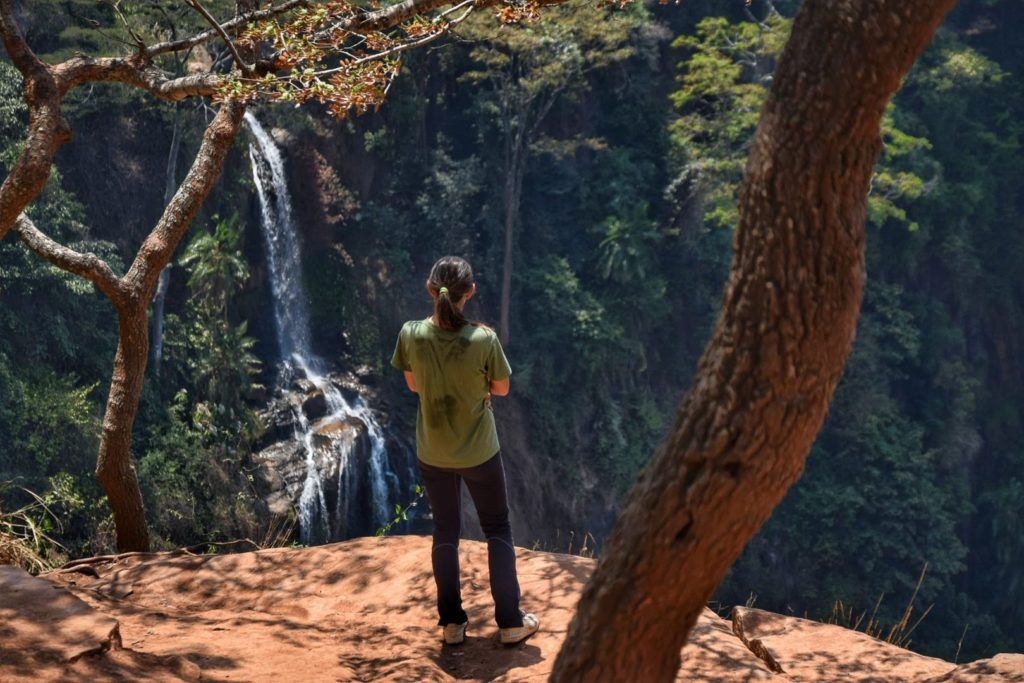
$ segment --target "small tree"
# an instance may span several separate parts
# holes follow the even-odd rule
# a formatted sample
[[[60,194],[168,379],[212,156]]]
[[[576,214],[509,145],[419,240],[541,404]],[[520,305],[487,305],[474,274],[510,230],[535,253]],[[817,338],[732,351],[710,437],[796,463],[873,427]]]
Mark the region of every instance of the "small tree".
[[[635,53],[629,39],[642,20],[643,7],[635,6],[625,13],[607,6],[597,11],[587,11],[583,0],[571,0],[563,6],[549,10],[547,21],[533,23],[525,14],[519,24],[495,32],[482,17],[474,18],[458,29],[459,35],[474,41],[470,56],[480,67],[462,75],[459,79],[479,86],[480,110],[492,115],[499,134],[502,161],[503,257],[499,333],[503,344],[509,344],[515,240],[521,213],[522,186],[531,154],[539,152],[567,153],[582,145],[595,144],[594,140],[553,140],[542,136],[542,127],[555,104],[562,98],[580,97],[588,88],[587,73],[625,60]],[[520,20],[520,15],[513,14],[507,18]]]
[[[219,22],[199,0],[185,2],[210,28],[181,39],[174,35],[148,43],[116,3],[109,5],[124,25],[125,40],[136,47],[129,56],[73,56],[57,64],[47,64],[33,52],[16,22],[13,0],[0,0],[0,37],[14,66],[21,72],[30,122],[22,150],[0,188],[0,240],[14,227],[26,246],[58,267],[90,280],[116,306],[119,334],[97,463],[97,476],[112,506],[120,550],[148,550],[149,542],[141,493],[131,458],[131,438],[148,360],[149,338],[147,314],[160,275],[218,178],[226,156],[239,130],[247,104],[261,98],[273,101],[319,102],[337,117],[379,106],[398,71],[401,52],[435,41],[470,16],[478,5],[470,0],[409,0],[380,9],[365,9],[343,2],[317,3],[310,0],[288,0],[256,10],[254,2],[238,2],[233,17]],[[220,102],[186,175],[123,276],[96,254],[78,252],[52,239],[23,213],[48,183],[56,151],[71,139],[72,130],[60,111],[69,92],[86,84],[120,83],[170,102],[207,96]],[[216,60],[204,71],[182,76],[165,67],[168,59],[180,68],[180,55],[219,39],[231,59],[225,68]],[[163,9],[173,12],[177,5],[169,3]]]

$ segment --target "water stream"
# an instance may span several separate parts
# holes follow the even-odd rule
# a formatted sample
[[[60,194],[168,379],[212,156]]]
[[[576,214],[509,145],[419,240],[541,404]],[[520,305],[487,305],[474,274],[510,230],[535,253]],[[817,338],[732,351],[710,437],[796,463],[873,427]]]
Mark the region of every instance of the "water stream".
[[[350,402],[326,375],[327,366],[312,350],[309,313],[302,278],[301,252],[283,160],[276,143],[251,112],[245,118],[255,141],[250,147],[250,158],[261,209],[261,222],[270,274],[277,339],[284,368],[281,374],[284,383],[301,374],[322,392],[327,406],[327,415],[311,423],[301,408],[295,411],[295,440],[304,446],[306,475],[298,507],[300,540],[308,544],[346,537],[350,518],[358,512],[352,509],[360,483],[368,485],[373,509],[369,519],[378,526],[383,525],[391,509],[388,481],[395,476],[389,472],[384,434],[372,411],[360,396]],[[350,424],[354,421],[363,424],[369,443],[368,482],[357,482],[359,468],[352,466],[358,439],[333,437],[331,431],[317,433],[317,427],[332,424]],[[326,458],[338,467],[337,497],[333,519],[329,516],[322,470],[331,469],[317,465]]]

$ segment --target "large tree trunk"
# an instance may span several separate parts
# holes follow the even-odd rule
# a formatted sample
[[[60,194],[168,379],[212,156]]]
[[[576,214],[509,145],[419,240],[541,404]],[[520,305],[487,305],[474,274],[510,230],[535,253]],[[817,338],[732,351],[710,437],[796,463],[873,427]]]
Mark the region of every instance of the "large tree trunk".
[[[96,475],[109,500],[113,513],[116,530],[118,551],[143,551],[149,549],[149,538],[141,493],[136,473],[130,458],[132,430],[141,396],[148,353],[147,307],[136,300],[119,309],[119,340],[113,368],[111,385],[103,423],[103,432],[97,462]],[[140,300],[149,301],[147,296]]]
[[[551,676],[553,681],[670,681],[677,675],[681,647],[707,600],[744,547],[798,477],[822,423],[853,339],[864,283],[865,210],[868,184],[880,145],[879,128],[885,105],[953,2],[949,0],[807,0],[799,12],[763,112],[746,171],[733,264],[716,330],[700,362],[694,385],[682,402],[673,428],[631,492],[583,597]]]

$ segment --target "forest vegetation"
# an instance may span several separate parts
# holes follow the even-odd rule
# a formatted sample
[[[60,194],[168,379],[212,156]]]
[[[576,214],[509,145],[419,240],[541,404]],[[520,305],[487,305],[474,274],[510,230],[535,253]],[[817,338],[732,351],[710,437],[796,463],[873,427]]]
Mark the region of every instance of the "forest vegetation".
[[[424,276],[435,257],[454,252],[473,262],[480,292],[469,310],[502,331],[515,377],[501,427],[527,448],[562,495],[529,540],[558,551],[569,532],[606,539],[624,495],[667,431],[719,313],[739,216],[739,193],[754,131],[799,2],[691,2],[586,12],[573,0],[555,21],[520,21],[495,32],[493,19],[477,13],[428,49],[409,51],[381,109],[338,121],[325,106],[262,105],[257,116],[283,131],[305,244],[304,269],[317,349],[339,367],[370,367],[394,432],[412,434],[413,402],[387,364],[401,322],[425,314]],[[913,649],[961,661],[1024,648],[1024,280],[1023,190],[1024,46],[1016,34],[1024,9],[1012,0],[963,0],[951,12],[883,115],[881,153],[868,192],[866,284],[854,345],[803,475],[729,572],[713,600],[826,619],[838,601],[885,624],[897,623],[923,572],[915,609],[930,610],[912,636]],[[174,255],[162,304],[162,358],[148,365],[131,447],[156,548],[261,536],[266,532],[250,463],[276,361],[267,272],[244,131],[227,154],[223,174]],[[94,474],[118,333],[117,311],[93,285],[40,259],[10,234],[0,242],[0,513],[21,509],[46,536],[35,536],[51,562],[115,549],[112,512]],[[49,182],[27,215],[63,244],[98,255],[124,274],[199,145],[212,113],[209,101],[157,102],[138,90],[100,83],[71,91],[64,107],[75,138],[58,152]],[[18,16],[29,44],[46,62],[114,50],[130,39],[111,3],[47,0],[22,6]],[[16,160],[28,124],[19,71],[0,63],[0,163],[5,177]],[[138,3],[127,18],[146,32],[169,21],[157,3]],[[227,58],[212,51],[190,53],[195,63]]]

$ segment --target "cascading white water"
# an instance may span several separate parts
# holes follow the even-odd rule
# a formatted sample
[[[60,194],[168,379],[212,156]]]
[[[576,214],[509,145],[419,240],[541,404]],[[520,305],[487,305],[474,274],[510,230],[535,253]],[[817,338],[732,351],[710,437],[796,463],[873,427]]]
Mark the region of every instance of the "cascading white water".
[[[387,481],[387,460],[383,432],[370,409],[360,397],[350,404],[336,386],[325,375],[325,363],[312,352],[310,322],[302,280],[300,247],[282,157],[274,141],[250,112],[244,116],[255,140],[255,145],[250,145],[250,157],[254,179],[261,207],[262,224],[271,281],[277,338],[282,359],[291,371],[300,371],[322,392],[327,404],[328,415],[322,419],[340,422],[355,419],[364,424],[370,443],[369,472],[374,524],[383,525],[390,511]],[[333,528],[328,513],[322,475],[317,463],[317,448],[313,426],[301,410],[296,410],[296,437],[304,446],[306,458],[306,476],[299,504],[300,539],[307,544],[319,538],[329,538],[347,528],[344,512],[347,500],[352,500],[357,486],[350,465],[355,440],[330,441],[325,447],[338,466],[338,496]]]

